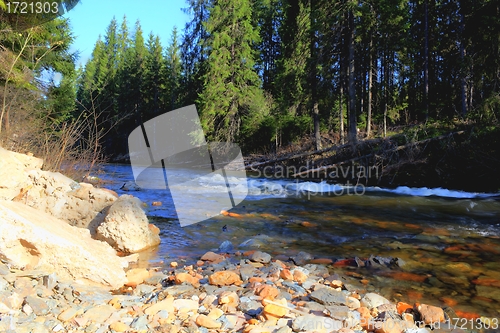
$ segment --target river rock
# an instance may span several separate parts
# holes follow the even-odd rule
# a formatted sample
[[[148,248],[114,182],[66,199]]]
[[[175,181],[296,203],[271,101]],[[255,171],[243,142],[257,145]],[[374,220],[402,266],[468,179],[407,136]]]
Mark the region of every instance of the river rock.
[[[135,253],[157,245],[161,242],[159,235],[154,233],[149,227],[149,223],[145,213],[141,207],[141,202],[139,199],[129,195],[122,195],[110,208],[102,223],[97,227],[96,234],[97,239],[105,241],[119,251],[127,253]]]
[[[361,300],[360,305],[369,309],[375,308],[383,304],[391,304],[391,302],[384,297],[380,295],[373,293],[367,293]]]
[[[238,285],[242,284],[242,280],[241,280],[239,275],[233,271],[219,271],[209,276],[209,283],[212,285],[225,286],[234,285],[232,284]]]
[[[230,253],[234,252],[234,247],[232,243],[229,241],[227,240],[220,244],[220,245],[218,249],[218,252],[223,253]]]
[[[197,316],[196,320],[196,324],[203,327],[210,329],[219,329],[222,325],[222,323],[214,319],[209,317],[206,315],[201,314]]]
[[[417,309],[419,312],[421,317],[425,324],[434,324],[442,322],[446,321],[445,320],[444,312],[442,308],[434,306],[423,304],[419,305],[418,305]]]
[[[267,253],[259,251],[254,251],[250,257],[250,261],[251,259],[253,262],[264,263],[269,263],[271,260],[271,256]]]
[[[121,190],[126,191],[139,191],[142,189],[133,181],[127,181],[129,182],[125,182],[120,188]]]
[[[92,239],[88,230],[72,227],[65,222],[55,218],[47,213],[41,212],[18,202],[0,201],[0,256],[14,268],[23,269],[37,269],[56,273],[58,277],[65,279],[77,279],[88,280],[115,288],[122,286],[125,282],[125,273],[120,261],[115,252],[109,245]]]
[[[301,251],[296,255],[291,257],[291,259],[296,265],[300,266],[305,264],[309,261],[313,259],[313,256],[310,254],[306,252]]]
[[[266,302],[264,303],[265,305],[263,310],[262,313],[265,318],[269,320],[273,319],[277,319],[283,317],[288,314],[288,310],[287,303],[286,299],[283,298],[278,300],[273,301],[273,303]]]
[[[347,297],[343,292],[339,291],[326,287],[314,291],[310,294],[310,298],[324,305],[345,305],[347,301]]]

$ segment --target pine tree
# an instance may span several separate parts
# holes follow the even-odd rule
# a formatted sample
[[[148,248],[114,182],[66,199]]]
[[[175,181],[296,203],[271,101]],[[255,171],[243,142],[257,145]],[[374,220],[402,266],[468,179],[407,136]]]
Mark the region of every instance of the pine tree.
[[[151,32],[146,43],[147,52],[145,58],[145,64],[142,86],[143,113],[146,119],[150,119],[165,111],[165,107],[162,103],[161,97],[165,90],[166,84],[165,79],[165,62],[163,56],[163,50],[158,36],[156,36]]]
[[[164,104],[167,109],[173,110],[181,106],[180,89],[182,78],[180,53],[180,49],[178,39],[178,34],[177,29],[175,26],[172,32],[172,39],[170,44],[167,49],[166,54],[165,60],[166,80],[166,91]]]
[[[207,71],[203,78],[204,82],[203,91],[199,98],[202,125],[207,134],[209,140],[216,141],[230,142],[236,140],[240,134],[243,118],[255,115],[261,107],[260,103],[264,100],[259,79],[254,67],[256,55],[253,46],[258,40],[258,31],[252,24],[252,10],[250,0],[220,0],[214,2],[210,10],[210,16],[206,24],[206,28],[210,36],[206,45],[210,50],[207,62]]]
[[[182,42],[180,46],[181,62],[183,75],[180,94],[181,104],[186,105],[193,104],[197,99],[203,88],[203,77],[206,72],[206,61],[208,57],[208,51],[207,44],[209,35],[205,25],[209,18],[209,8],[213,0],[188,0],[189,7],[183,10],[188,14],[192,15],[192,20],[187,23],[185,27]]]

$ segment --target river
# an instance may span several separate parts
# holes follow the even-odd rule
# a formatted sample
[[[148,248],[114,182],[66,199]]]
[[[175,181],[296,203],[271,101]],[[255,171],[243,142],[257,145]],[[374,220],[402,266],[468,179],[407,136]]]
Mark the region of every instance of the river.
[[[218,215],[196,224],[180,227],[175,209],[198,209],[207,203],[176,199],[175,205],[168,190],[154,190],[124,191],[121,187],[125,183],[134,181],[130,165],[107,165],[101,178],[108,182],[105,186],[121,194],[131,194],[140,198],[145,204],[150,221],[160,228],[162,241],[159,247],[143,253],[142,257],[151,265],[161,266],[173,261],[192,263],[208,250],[216,250],[223,241],[230,241],[236,250],[246,251],[257,248],[275,255],[295,256],[303,250],[317,258],[332,259],[336,264],[329,266],[333,272],[346,277],[348,283],[367,291],[374,290],[394,301],[421,302],[441,306],[450,306],[461,316],[473,318],[480,316],[500,319],[500,195],[486,194],[436,189],[400,187],[395,189],[342,187],[325,183],[299,182],[292,180],[275,180],[260,178],[229,178],[231,182],[248,185],[250,194],[236,207],[228,211],[238,215],[230,216]],[[206,179],[199,179],[200,187],[209,197],[214,182],[221,181],[215,177],[208,187]],[[179,179],[191,177],[185,170],[178,170]],[[161,206],[153,206],[153,202],[161,202]]]

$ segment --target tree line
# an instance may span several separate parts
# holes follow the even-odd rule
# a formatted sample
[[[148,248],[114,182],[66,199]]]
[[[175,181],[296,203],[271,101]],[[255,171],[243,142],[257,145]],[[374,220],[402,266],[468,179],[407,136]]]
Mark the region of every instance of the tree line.
[[[179,107],[196,104],[208,140],[237,142],[247,151],[278,149],[299,138],[309,137],[317,150],[329,142],[326,137],[335,137],[341,142],[355,142],[361,136],[387,135],[389,126],[459,119],[488,122],[496,121],[500,113],[500,3],[490,0],[409,0],[340,0],[187,0],[185,10],[191,18],[182,31],[174,30],[165,45],[153,32],[145,37],[139,21],[131,28],[125,17],[120,24],[114,17],[103,36],[96,42],[91,58],[75,75],[61,71],[64,83],[53,87],[53,110],[59,102],[60,124],[68,118],[95,117],[102,144],[108,153],[125,153],[128,133],[142,122]]]
[[[167,49],[163,51],[159,38],[151,33],[145,43],[138,21],[131,36],[124,19],[119,29],[115,20],[111,22],[103,40],[97,42],[93,57],[85,67],[79,87],[80,98],[97,104],[113,119],[128,114],[128,120],[116,128],[116,134],[154,116],[184,105],[196,103],[209,140],[238,142],[249,150],[284,145],[297,138],[307,136],[313,138],[317,150],[322,146],[322,133],[338,133],[340,141],[356,141],[360,129],[368,136],[372,135],[374,124],[385,137],[388,125],[460,118],[492,120],[497,118],[500,102],[498,82],[500,77],[500,4],[494,1],[398,0],[360,1],[297,0],[188,0],[186,10],[192,18],[185,27],[181,38],[175,29]]]

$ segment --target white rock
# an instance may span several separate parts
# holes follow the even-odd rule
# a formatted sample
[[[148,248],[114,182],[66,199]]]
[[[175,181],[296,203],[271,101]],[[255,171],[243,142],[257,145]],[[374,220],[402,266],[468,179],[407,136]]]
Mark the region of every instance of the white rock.
[[[384,297],[379,295],[375,293],[367,293],[361,300],[360,302],[361,306],[367,307],[369,309],[375,308],[383,304],[390,304],[391,302]]]
[[[10,200],[20,193],[20,190],[30,185],[29,181],[25,174],[26,171],[34,169],[40,169],[44,161],[38,158],[18,153],[12,152],[0,147],[0,199]]]
[[[104,219],[104,215],[99,213],[105,208],[110,206],[117,198],[112,192],[104,189],[96,188],[93,185],[85,183],[76,183],[71,179],[59,173],[37,170],[31,170],[28,175],[34,187],[28,191],[27,204],[30,206],[48,213],[55,217],[65,220],[71,225],[83,228],[88,228],[93,236],[95,229]]]
[[[135,253],[154,246],[158,245],[160,241],[159,235],[149,228],[149,223],[146,215],[141,206],[141,201],[137,198],[130,195],[122,195],[110,208],[102,223],[97,227],[95,238],[106,242],[119,251],[127,253]]]
[[[0,257],[4,258],[13,268],[45,270],[49,272],[55,272],[61,279],[75,279],[91,281],[114,288],[121,287],[126,281],[125,273],[120,259],[109,245],[92,239],[88,230],[70,226],[65,222],[48,214],[34,209],[18,202],[0,201],[0,253]]]

